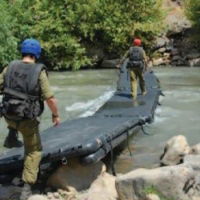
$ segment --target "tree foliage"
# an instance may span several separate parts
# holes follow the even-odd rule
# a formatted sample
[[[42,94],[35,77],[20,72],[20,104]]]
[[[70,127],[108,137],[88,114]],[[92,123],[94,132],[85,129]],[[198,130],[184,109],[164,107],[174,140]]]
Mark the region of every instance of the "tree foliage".
[[[14,36],[13,29],[15,25],[16,20],[11,16],[9,11],[10,7],[7,3],[6,1],[2,0],[0,4],[0,62],[1,66],[4,66],[8,64],[8,62],[12,60],[17,54],[17,45],[18,39]]]
[[[7,54],[11,57],[16,56],[16,42],[28,37],[34,37],[40,40],[45,51],[45,59],[53,69],[62,69],[71,68],[76,70],[83,66],[95,64],[95,60],[88,56],[87,49],[91,46],[102,45],[105,52],[109,53],[118,54],[129,46],[133,36],[141,37],[146,45],[150,45],[153,38],[162,31],[162,11],[160,7],[162,0],[81,0],[77,1],[71,0],[54,1],[44,0],[16,0],[4,1],[5,5],[1,4],[3,10],[2,15],[6,16],[5,18],[1,17],[5,24],[6,24],[1,40],[5,37],[9,37],[10,41],[8,50],[13,51]],[[6,58],[6,52],[3,59],[10,60]],[[0,58],[2,54],[0,51]]]
[[[194,24],[196,26],[200,28],[200,1],[198,0],[185,0],[185,3],[186,13],[188,17]]]

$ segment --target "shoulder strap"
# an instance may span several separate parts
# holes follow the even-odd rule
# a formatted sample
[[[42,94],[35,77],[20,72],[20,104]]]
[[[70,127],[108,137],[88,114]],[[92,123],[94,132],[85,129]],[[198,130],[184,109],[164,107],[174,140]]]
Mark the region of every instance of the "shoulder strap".
[[[41,71],[45,69],[45,66],[44,65],[39,63],[40,64],[35,64],[34,68],[33,66],[30,74],[31,78],[30,81],[31,79],[31,81],[29,85],[29,91],[33,91],[38,83],[39,78]]]
[[[10,82],[9,78],[12,73],[14,73],[15,67],[16,66],[21,63],[19,62],[21,61],[16,60],[14,61],[13,61],[9,64],[4,77],[4,89],[6,87],[10,88]]]

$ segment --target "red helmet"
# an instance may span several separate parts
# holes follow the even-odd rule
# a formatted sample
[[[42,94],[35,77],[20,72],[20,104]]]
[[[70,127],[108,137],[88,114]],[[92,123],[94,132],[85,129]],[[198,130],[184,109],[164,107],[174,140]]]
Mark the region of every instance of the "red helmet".
[[[133,40],[133,45],[136,46],[141,46],[141,42],[142,43],[140,39],[137,38]]]

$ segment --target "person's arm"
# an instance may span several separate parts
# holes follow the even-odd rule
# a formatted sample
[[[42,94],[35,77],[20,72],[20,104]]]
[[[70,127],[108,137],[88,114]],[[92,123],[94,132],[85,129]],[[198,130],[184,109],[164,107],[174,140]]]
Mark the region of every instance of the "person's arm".
[[[52,123],[53,121],[54,125],[56,125],[60,124],[60,119],[58,110],[56,100],[54,96],[52,91],[51,90],[47,75],[45,71],[42,71],[40,75],[39,82],[40,80],[41,93],[42,97],[46,102],[48,106],[52,113]]]
[[[129,55],[129,50],[127,51],[126,52],[122,58],[123,59],[120,59],[119,63],[115,66],[118,68],[120,68],[121,65]]]
[[[60,119],[58,111],[56,99],[53,97],[49,97],[51,98],[46,99],[46,102],[48,106],[52,113],[52,121],[54,124],[56,126],[60,124]]]
[[[147,57],[145,51],[143,50],[144,64],[144,72],[147,71],[148,64],[147,63]]]

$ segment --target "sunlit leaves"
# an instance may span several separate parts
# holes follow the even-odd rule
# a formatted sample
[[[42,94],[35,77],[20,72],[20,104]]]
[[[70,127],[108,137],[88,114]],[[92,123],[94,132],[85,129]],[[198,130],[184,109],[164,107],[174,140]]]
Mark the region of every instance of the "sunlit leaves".
[[[40,40],[45,51],[45,59],[53,69],[60,69],[71,68],[75,70],[83,66],[91,65],[97,62],[92,57],[88,57],[87,50],[91,46],[101,46],[106,53],[118,54],[129,46],[133,36],[141,37],[145,43],[149,45],[153,37],[155,37],[162,29],[162,12],[160,6],[162,0],[76,0],[55,0],[16,0],[7,2],[8,5],[3,5],[6,11],[1,13],[5,16],[6,28],[2,25],[1,29],[5,29],[0,34],[9,34],[11,48],[9,48],[10,51],[16,48],[16,37],[20,41],[28,37],[34,37]],[[11,52],[9,55],[12,57],[17,53]],[[4,20],[2,16],[0,20]]]

